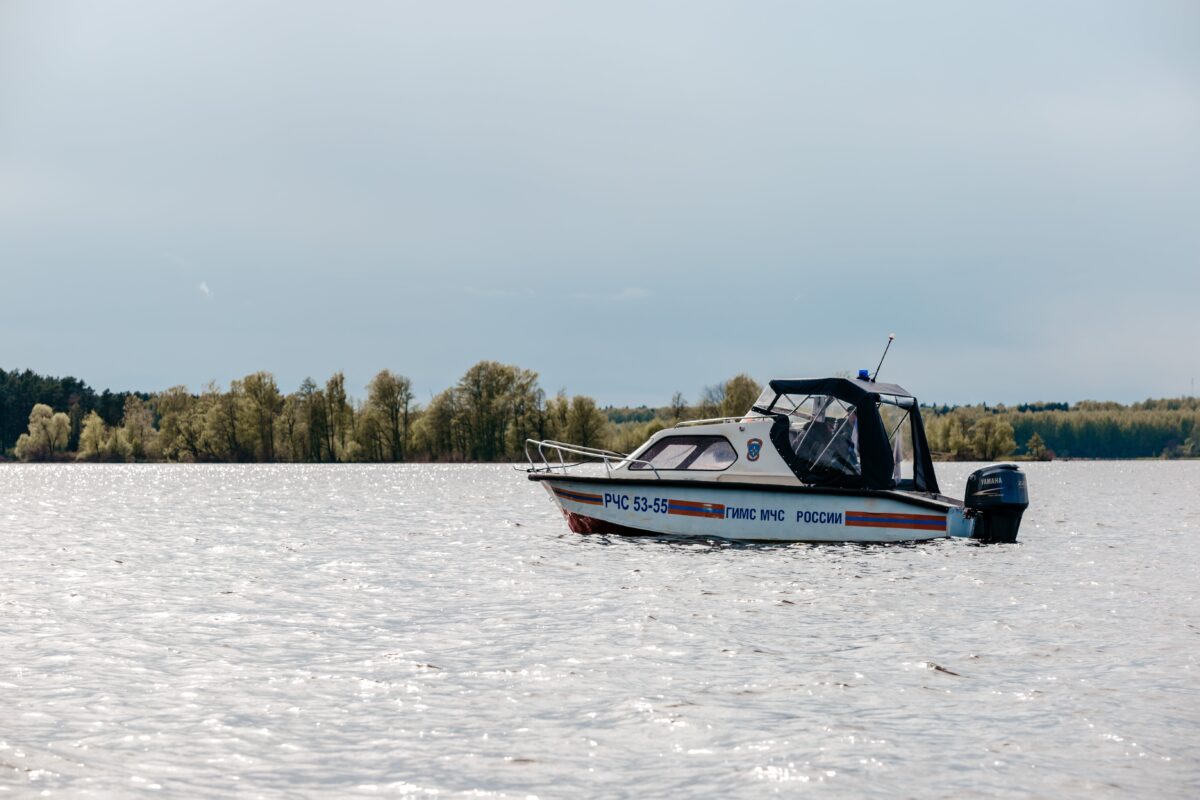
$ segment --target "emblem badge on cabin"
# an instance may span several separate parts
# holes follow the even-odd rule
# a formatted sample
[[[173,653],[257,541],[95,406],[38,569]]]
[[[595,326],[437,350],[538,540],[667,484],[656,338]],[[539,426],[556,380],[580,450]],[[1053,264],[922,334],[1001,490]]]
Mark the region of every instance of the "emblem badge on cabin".
[[[761,452],[762,440],[757,438],[753,438],[747,441],[747,459],[752,462],[757,461]]]

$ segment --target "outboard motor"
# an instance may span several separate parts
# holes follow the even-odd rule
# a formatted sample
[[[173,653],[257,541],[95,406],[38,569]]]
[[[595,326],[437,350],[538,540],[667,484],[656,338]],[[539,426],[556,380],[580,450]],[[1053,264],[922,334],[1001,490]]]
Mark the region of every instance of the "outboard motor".
[[[973,538],[988,542],[1015,542],[1023,513],[1028,505],[1027,478],[1014,463],[1003,463],[988,466],[971,473],[966,485],[965,506],[968,516],[974,518]]]

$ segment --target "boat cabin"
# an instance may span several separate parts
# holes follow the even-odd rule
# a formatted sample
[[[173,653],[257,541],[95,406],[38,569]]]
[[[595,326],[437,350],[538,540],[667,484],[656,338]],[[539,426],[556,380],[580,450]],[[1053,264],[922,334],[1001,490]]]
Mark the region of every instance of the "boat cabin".
[[[659,477],[705,481],[798,482],[807,486],[852,489],[897,489],[935,494],[939,491],[916,397],[899,386],[860,378],[773,380],[743,417],[685,422],[657,433],[619,467],[631,473],[653,473]]]

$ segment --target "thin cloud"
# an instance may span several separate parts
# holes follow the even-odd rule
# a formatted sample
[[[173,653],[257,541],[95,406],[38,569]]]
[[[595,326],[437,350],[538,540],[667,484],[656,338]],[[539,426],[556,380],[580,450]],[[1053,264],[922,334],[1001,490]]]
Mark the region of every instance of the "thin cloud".
[[[198,284],[197,288],[203,296],[207,299],[212,299],[213,295],[212,291],[208,286],[206,281],[202,281]]]
[[[526,297],[530,297],[534,296],[534,291],[529,288],[515,288],[511,289],[501,288],[483,288],[476,286],[468,286],[463,289],[468,294],[478,297],[496,299],[505,299]]]
[[[638,287],[626,287],[616,292],[608,293],[598,293],[586,292],[574,293],[570,295],[571,299],[593,302],[610,303],[618,303],[637,302],[647,299],[651,294],[648,290]]]

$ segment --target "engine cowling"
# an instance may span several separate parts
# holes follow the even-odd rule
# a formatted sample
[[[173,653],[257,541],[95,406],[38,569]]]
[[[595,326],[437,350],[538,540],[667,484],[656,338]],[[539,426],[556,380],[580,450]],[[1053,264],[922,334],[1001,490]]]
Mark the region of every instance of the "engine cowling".
[[[1014,463],[992,464],[974,472],[968,478],[964,503],[969,516],[974,519],[973,538],[989,542],[1012,542],[1016,540],[1022,516],[1029,503],[1026,477]]]

